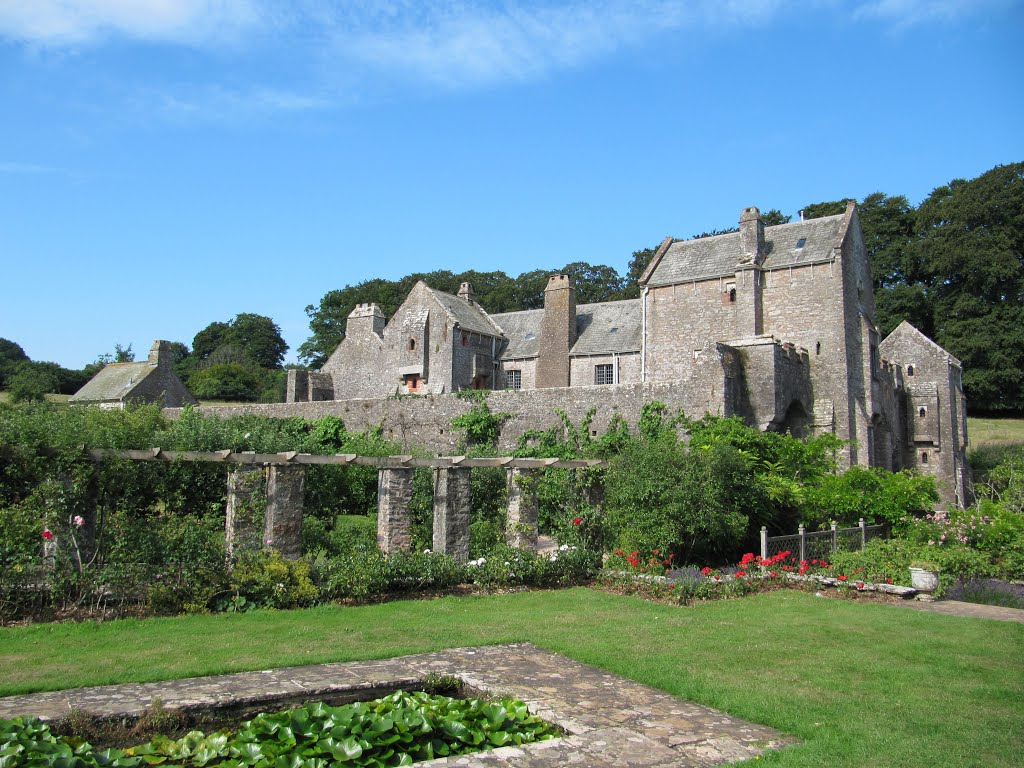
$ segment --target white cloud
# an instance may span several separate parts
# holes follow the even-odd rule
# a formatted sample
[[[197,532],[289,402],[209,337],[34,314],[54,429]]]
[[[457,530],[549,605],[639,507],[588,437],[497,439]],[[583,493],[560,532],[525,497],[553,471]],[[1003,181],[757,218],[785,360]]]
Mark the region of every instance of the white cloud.
[[[45,174],[56,173],[60,170],[53,167],[29,163],[13,162],[4,162],[0,161],[0,173],[9,174]]]
[[[948,22],[965,16],[982,14],[995,7],[1004,7],[1011,4],[1012,0],[868,0],[859,4],[854,13],[854,19],[875,19],[881,21],[894,23],[898,28],[935,21]]]
[[[198,42],[231,34],[258,21],[258,7],[253,0],[0,0],[0,35],[20,40],[60,45],[85,42],[111,35],[147,40],[182,42]]]

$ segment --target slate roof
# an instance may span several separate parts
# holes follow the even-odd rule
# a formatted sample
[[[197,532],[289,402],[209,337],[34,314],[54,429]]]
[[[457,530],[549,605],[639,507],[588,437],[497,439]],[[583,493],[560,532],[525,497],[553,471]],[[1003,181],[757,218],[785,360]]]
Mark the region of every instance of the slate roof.
[[[641,299],[628,300],[581,305],[577,309],[577,340],[570,353],[576,355],[633,352],[641,350]]]
[[[641,349],[641,308],[639,299],[585,304],[576,307],[577,327],[577,340],[570,352],[570,356],[636,352]],[[539,354],[539,336],[544,310],[539,309],[492,315],[491,319],[501,327],[510,341],[500,357],[505,360],[535,357]]]
[[[509,341],[501,356],[502,359],[515,359],[537,357],[539,350],[539,335],[544,309],[539,309],[496,314],[491,315],[491,319],[503,330],[505,336]]]
[[[930,348],[935,352],[947,358],[956,365],[962,368],[962,362],[923,333],[908,321],[904,320],[880,343],[880,351],[888,357],[893,354],[891,349],[900,337],[904,337],[917,343],[922,344]],[[903,361],[894,360],[898,363]]]
[[[459,297],[424,286],[442,307],[454,323],[458,324],[462,329],[490,336],[501,338],[503,334],[501,330],[477,304],[468,302]]]
[[[734,275],[741,256],[740,232],[690,240],[673,241],[647,282],[652,287],[717,277]],[[789,223],[765,228],[765,246],[767,253],[763,266],[766,270],[830,260],[833,256],[845,214]],[[796,247],[801,238],[804,242],[803,248]]]
[[[120,402],[147,376],[156,370],[156,366],[150,365],[148,361],[140,362],[110,363],[101,370],[75,394],[69,398],[69,402]]]

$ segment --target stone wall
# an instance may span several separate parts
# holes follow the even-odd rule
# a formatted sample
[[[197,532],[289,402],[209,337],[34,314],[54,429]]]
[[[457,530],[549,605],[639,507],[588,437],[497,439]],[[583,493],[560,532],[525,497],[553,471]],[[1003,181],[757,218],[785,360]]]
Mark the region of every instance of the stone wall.
[[[591,428],[603,433],[613,416],[620,415],[634,427],[645,402],[658,400],[695,418],[705,414],[732,415],[735,410],[727,404],[736,398],[739,359],[722,345],[707,345],[701,361],[687,381],[673,383],[637,384],[490,392],[487,403],[493,412],[507,412],[514,415],[502,426],[499,449],[514,449],[520,435],[528,429],[544,429],[562,424],[555,411],[562,410],[578,425],[592,407],[596,412]],[[204,414],[225,417],[247,414],[314,419],[329,415],[340,417],[349,430],[359,431],[382,424],[384,436],[407,448],[420,447],[443,454],[452,454],[459,450],[463,434],[452,429],[450,420],[474,408],[473,400],[453,395],[425,395],[387,398],[226,406],[204,406],[199,409]],[[169,409],[165,412],[173,418],[180,414],[180,409]]]
[[[570,358],[570,378],[571,386],[588,386],[595,385],[595,365],[615,365],[618,369],[617,383],[623,384],[634,383],[639,383],[641,379],[640,362],[640,352],[631,353],[579,356]]]

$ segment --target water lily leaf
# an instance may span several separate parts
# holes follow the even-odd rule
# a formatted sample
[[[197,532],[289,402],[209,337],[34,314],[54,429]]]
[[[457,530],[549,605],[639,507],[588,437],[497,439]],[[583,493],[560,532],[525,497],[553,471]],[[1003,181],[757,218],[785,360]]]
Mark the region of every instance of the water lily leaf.
[[[355,739],[350,737],[333,743],[328,747],[323,740],[321,743],[336,761],[350,761],[362,755],[363,751],[363,747]]]
[[[264,757],[264,753],[260,744],[254,743],[246,743],[232,747],[231,754],[247,765],[253,765],[258,762]]]
[[[495,746],[502,746],[508,743],[511,739],[508,733],[504,731],[495,731],[488,734],[488,741]]]

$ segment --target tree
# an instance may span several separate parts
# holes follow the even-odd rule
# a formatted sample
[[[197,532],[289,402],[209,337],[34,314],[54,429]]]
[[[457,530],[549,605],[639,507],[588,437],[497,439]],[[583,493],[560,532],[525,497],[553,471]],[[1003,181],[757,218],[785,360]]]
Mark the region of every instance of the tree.
[[[594,265],[584,262],[572,262],[564,267],[561,272],[569,276],[575,288],[577,304],[583,304],[617,300],[621,298],[624,287],[624,282],[622,278],[614,268],[604,265]]]
[[[974,412],[1011,413],[1024,411],[1024,163],[996,167],[970,182],[959,178],[935,190],[918,208],[911,258],[923,265],[929,298],[934,308],[935,340],[964,362],[964,387]]]
[[[213,322],[196,334],[193,340],[193,355],[199,360],[206,360],[215,349],[226,341],[230,328],[229,323],[221,322]]]
[[[8,387],[12,401],[17,402],[43,401],[46,394],[57,392],[59,382],[50,367],[29,361],[25,361],[20,364],[8,380]]]
[[[259,376],[248,368],[237,363],[214,364],[214,365],[194,371],[189,378],[188,388],[196,398],[206,400],[257,401],[261,383]]]
[[[14,342],[4,338],[0,338],[0,388],[5,388],[7,379],[14,371],[19,364],[30,359],[21,346]]]
[[[281,368],[288,346],[281,335],[280,328],[269,317],[248,313],[238,314],[231,324],[226,340],[241,347],[253,362],[263,369],[276,369]]]

